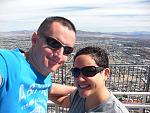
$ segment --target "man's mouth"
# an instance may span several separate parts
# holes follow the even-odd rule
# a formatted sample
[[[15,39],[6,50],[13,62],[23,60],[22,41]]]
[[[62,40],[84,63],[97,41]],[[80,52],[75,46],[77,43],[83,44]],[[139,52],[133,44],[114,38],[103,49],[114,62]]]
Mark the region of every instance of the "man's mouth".
[[[56,63],[60,64],[62,63],[58,61],[49,57],[48,56],[49,61],[52,61]]]

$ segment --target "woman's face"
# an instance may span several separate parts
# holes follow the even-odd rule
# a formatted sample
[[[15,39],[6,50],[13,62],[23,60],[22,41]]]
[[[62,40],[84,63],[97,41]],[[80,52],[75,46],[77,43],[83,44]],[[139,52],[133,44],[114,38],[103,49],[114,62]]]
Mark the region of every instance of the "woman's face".
[[[82,74],[82,73],[81,71],[79,76],[74,78],[75,79],[75,83],[78,89],[80,96],[84,98],[85,97],[96,95],[101,91],[102,91],[105,86],[105,82],[106,78],[104,74],[104,71],[100,71],[102,72],[98,72],[95,76],[91,77],[87,77]],[[74,67],[77,68],[82,68],[88,66],[93,66],[98,67],[98,66],[94,60],[95,59],[90,58],[92,57],[88,55],[80,55],[78,56],[77,56],[74,63]]]

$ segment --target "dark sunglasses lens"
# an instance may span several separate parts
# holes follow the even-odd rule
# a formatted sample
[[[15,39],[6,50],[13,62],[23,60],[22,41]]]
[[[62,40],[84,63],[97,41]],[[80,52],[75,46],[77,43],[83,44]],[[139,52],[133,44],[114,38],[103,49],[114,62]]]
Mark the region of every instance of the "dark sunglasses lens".
[[[78,77],[80,74],[80,69],[78,68],[72,68],[71,70],[72,74],[74,77]]]
[[[86,77],[91,77],[95,75],[96,73],[96,68],[93,66],[90,66],[82,68],[82,71],[83,75],[88,76]]]
[[[47,38],[47,44],[54,49],[58,49],[62,47],[62,44],[58,41],[52,38]]]
[[[64,54],[67,55],[73,52],[73,48],[68,46],[63,46],[60,42],[53,38],[49,37],[48,37],[46,41],[47,41],[47,45],[51,47],[53,49],[58,49],[62,47],[64,47]]]
[[[64,54],[71,54],[73,52],[73,48],[71,47],[65,46],[64,49]]]

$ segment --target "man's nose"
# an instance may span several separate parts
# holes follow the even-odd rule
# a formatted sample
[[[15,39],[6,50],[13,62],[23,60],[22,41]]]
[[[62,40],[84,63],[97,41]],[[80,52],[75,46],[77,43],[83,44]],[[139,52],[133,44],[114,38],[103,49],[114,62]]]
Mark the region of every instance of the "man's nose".
[[[62,47],[60,48],[55,51],[55,55],[57,55],[57,57],[61,58],[64,54],[63,55],[64,51],[64,48]]]

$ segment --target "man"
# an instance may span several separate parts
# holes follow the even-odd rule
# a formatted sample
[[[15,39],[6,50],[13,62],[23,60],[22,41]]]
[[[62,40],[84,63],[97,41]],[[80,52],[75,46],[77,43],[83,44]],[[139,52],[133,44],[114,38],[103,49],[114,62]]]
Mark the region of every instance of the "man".
[[[72,22],[67,19],[63,17],[48,17],[43,21],[38,29],[37,33],[34,32],[32,36],[32,46],[27,53],[19,49],[11,50],[0,50],[0,113],[47,113],[47,108],[48,92],[54,94],[57,92],[57,94],[64,95],[72,92],[75,88],[54,84],[52,85],[51,81],[51,77],[50,73],[55,71],[62,66],[66,61],[69,54],[73,51],[73,47],[75,43],[76,37],[76,31],[75,27]],[[56,88],[55,90],[49,90],[52,89]],[[57,86],[59,86],[58,91]]]

